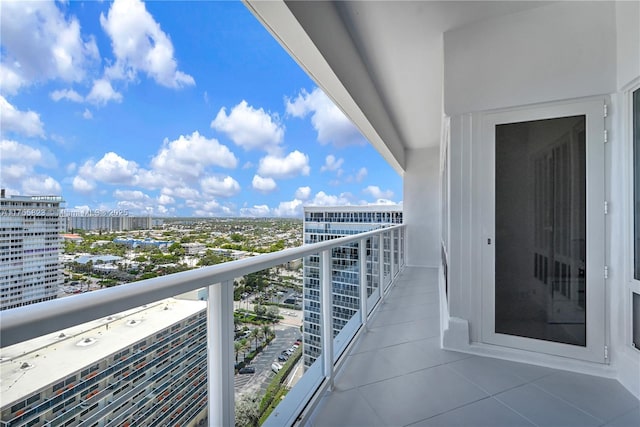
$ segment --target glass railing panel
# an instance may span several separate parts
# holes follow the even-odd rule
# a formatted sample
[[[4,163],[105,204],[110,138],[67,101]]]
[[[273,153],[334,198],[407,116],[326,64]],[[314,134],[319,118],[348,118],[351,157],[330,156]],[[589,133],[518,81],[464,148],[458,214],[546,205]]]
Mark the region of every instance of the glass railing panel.
[[[323,380],[322,298],[321,285],[323,277],[321,257],[321,253],[314,253],[303,258],[302,276],[300,280],[300,289],[293,291],[302,297],[295,307],[281,306],[279,325],[273,326],[277,336],[254,362],[256,370],[254,382],[236,389],[236,425],[262,425],[268,418],[278,420],[275,425],[282,425],[280,420],[287,419],[291,413],[302,409]],[[255,381],[261,381],[261,385],[258,389]]]
[[[386,290],[391,283],[391,264],[392,260],[391,245],[391,235],[389,231],[385,231],[382,236],[383,246],[383,289]]]
[[[236,283],[234,295],[235,314],[234,319],[235,401],[236,425],[252,425],[265,420],[288,392],[300,379],[304,370],[303,341],[309,342],[309,359],[321,356],[320,348],[315,346],[314,327],[318,313],[319,269],[319,257],[315,254],[306,257],[288,270],[283,266],[275,267],[246,275]]]
[[[374,267],[369,265],[375,256],[370,246],[376,246],[372,239],[367,239],[362,247],[360,241],[338,245],[323,253],[330,258],[324,265],[320,254],[308,256],[305,260],[305,276],[304,335],[303,349],[304,373],[300,379],[296,378],[300,372],[292,371],[287,379],[282,378],[285,390],[278,392],[287,396],[271,413],[266,425],[279,425],[286,424],[286,415],[300,404],[295,400],[309,394],[308,384],[316,385],[327,372],[324,363],[331,363],[330,372],[335,362],[345,350],[361,326],[361,279],[360,256],[362,251],[363,259],[370,271]],[[330,349],[326,349],[323,344],[324,325],[323,318],[324,313],[330,313],[330,336],[332,340]],[[323,299],[323,278],[325,274],[329,277],[326,291],[330,292],[329,299]],[[368,289],[370,282],[377,287],[377,281],[373,282],[371,274],[367,274],[364,282]],[[324,351],[331,351],[332,358],[326,360]],[[324,301],[330,301],[331,307],[325,309],[322,305]],[[365,288],[364,296],[369,292]]]
[[[380,266],[379,257],[379,242],[380,240],[378,236],[374,236],[366,239],[366,250],[365,254],[367,277],[367,296],[370,297],[378,290],[380,282],[380,275],[379,270]]]
[[[337,361],[342,355],[352,340],[355,336],[362,324],[360,318],[360,312],[358,311],[352,315],[352,316],[346,323],[338,334],[335,336],[333,346],[334,357],[334,361]]]

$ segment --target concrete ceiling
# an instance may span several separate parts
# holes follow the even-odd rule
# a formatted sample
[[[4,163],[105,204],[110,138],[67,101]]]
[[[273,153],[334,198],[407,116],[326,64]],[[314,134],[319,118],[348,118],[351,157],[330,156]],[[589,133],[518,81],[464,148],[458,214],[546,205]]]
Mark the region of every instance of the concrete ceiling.
[[[440,141],[443,98],[443,33],[476,22],[544,5],[549,2],[469,1],[293,1],[281,2],[246,0],[247,6],[265,26],[356,125],[385,158],[402,174],[407,150],[438,146]]]

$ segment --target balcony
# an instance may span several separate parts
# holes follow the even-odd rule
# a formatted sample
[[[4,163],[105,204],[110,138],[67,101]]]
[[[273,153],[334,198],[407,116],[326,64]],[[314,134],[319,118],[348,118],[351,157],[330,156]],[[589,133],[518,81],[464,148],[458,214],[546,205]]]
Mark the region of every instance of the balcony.
[[[153,400],[177,392],[187,405],[203,399],[198,396],[185,396],[159,382],[141,398],[139,389],[131,389],[112,400],[109,391],[99,391],[92,384],[111,372],[122,372],[127,358],[135,359],[133,367],[140,368],[147,352],[157,358],[170,356],[174,360],[190,360],[177,373],[177,384],[190,383],[194,369],[191,328],[207,329],[208,348],[220,348],[225,351],[207,351],[208,424],[214,426],[234,425],[233,328],[232,278],[310,255],[320,255],[322,353],[264,423],[269,426],[295,425],[531,425],[546,426],[569,425],[637,425],[640,421],[640,402],[615,380],[445,350],[441,350],[438,269],[405,266],[404,225],[385,229],[126,285],[7,311],[0,313],[2,347],[65,330],[128,310],[205,286],[208,292],[206,320],[184,328],[166,333],[173,344],[175,338],[185,334],[183,346],[160,346],[160,334],[136,345],[132,354],[117,354],[117,361],[100,373],[89,374],[54,397],[56,403],[77,390],[87,400],[67,410],[74,414],[90,409],[89,393],[116,406],[112,418],[100,425],[125,422],[130,411],[153,412]],[[374,264],[373,272],[380,281],[371,281],[371,274],[361,274],[361,308],[334,338],[331,332],[331,251],[348,243],[377,250],[359,252],[358,264],[362,273],[372,265],[367,261],[383,259],[382,268]],[[2,425],[23,425],[34,419],[36,409],[48,405],[34,400]],[[88,416],[94,422],[110,411],[106,402]],[[152,373],[155,381],[173,368],[165,366]],[[179,414],[184,410],[172,403],[165,417],[174,410]],[[3,371],[12,361],[3,360]],[[371,287],[369,281],[383,285]],[[57,420],[66,421],[59,413]]]
[[[2,422],[4,426],[78,424],[105,426],[142,422],[155,424],[187,422],[184,414],[194,415],[194,405],[208,400],[208,425],[228,426],[234,424],[233,280],[238,277],[308,256],[319,258],[321,337],[321,350],[318,358],[267,421],[273,425],[293,424],[311,399],[331,383],[336,365],[353,339],[389,289],[405,264],[405,226],[393,226],[379,230],[236,261],[0,312],[0,341],[2,357],[2,387],[3,399]],[[345,245],[356,245],[361,307],[334,338],[332,276],[344,269],[354,269],[353,264],[332,263],[332,258],[340,254]],[[208,301],[193,301],[183,304],[170,298],[196,290]],[[180,327],[172,319],[171,313],[179,313]]]

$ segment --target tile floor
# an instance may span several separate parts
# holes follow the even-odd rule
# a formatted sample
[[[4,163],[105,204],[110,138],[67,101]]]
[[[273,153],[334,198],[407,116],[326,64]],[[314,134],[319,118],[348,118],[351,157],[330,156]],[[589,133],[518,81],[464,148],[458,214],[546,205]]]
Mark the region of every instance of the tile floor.
[[[435,269],[406,268],[369,324],[369,329],[361,335],[336,378],[334,390],[326,393],[309,420],[311,426],[523,426],[640,426],[640,402],[615,380],[442,350],[439,346],[438,290]]]

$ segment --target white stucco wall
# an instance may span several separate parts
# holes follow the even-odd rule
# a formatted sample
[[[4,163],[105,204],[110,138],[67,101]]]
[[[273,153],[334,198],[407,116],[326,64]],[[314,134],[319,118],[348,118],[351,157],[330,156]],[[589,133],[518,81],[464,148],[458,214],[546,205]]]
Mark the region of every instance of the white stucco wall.
[[[616,6],[614,2],[560,2],[526,11],[499,17],[444,33],[444,102],[446,114],[451,116],[467,112],[478,111],[610,93],[616,89]]]
[[[451,201],[449,263],[449,310],[452,320],[444,339],[457,344],[449,347],[469,351],[469,340],[477,351],[482,345],[480,305],[481,270],[477,256],[478,236],[482,227],[477,208],[482,203],[483,189],[478,187],[476,176],[482,149],[482,138],[474,130],[483,113],[496,109],[505,109],[555,101],[567,101],[593,95],[610,95],[609,116],[606,120],[609,142],[606,147],[606,197],[610,207],[606,218],[607,235],[604,243],[609,274],[606,284],[606,341],[610,364],[585,364],[567,359],[565,364],[552,359],[544,360],[532,351],[528,354],[503,352],[500,357],[558,366],[616,378],[636,396],[640,396],[640,353],[630,346],[630,295],[639,285],[631,279],[630,264],[633,253],[629,240],[631,232],[632,180],[629,90],[640,87],[640,2],[570,2],[549,5],[445,33],[445,108],[451,116]]]
[[[413,266],[439,267],[440,261],[440,187],[439,178],[440,156],[439,147],[407,150],[406,157],[407,166],[404,178],[404,204],[403,209],[404,221],[407,225],[407,264]]]
[[[622,1],[616,3],[617,45],[617,89],[622,90],[629,83],[640,76],[640,2],[636,1]]]

